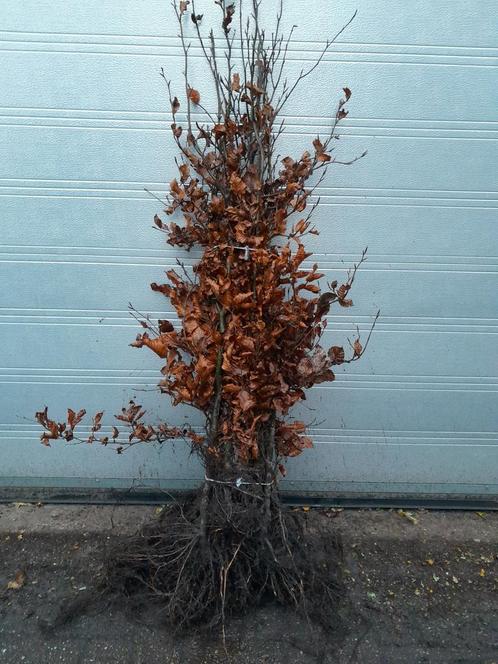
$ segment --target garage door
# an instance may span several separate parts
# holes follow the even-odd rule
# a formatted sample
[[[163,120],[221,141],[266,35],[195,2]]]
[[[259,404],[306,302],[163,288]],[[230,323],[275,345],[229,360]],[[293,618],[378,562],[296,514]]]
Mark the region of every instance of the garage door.
[[[368,156],[352,167],[335,170],[320,189],[321,202],[315,218],[322,234],[313,246],[322,272],[339,277],[367,244],[370,257],[356,280],[355,309],[340,311],[330,319],[327,345],[353,334],[356,324],[366,332],[378,307],[382,312],[367,355],[330,383],[313,389],[301,414],[311,425],[315,448],[291,464],[287,489],[329,492],[490,495],[498,493],[497,368],[498,168],[496,0],[375,0],[311,1],[287,0],[286,24],[300,25],[289,51],[291,73],[316,56],[325,41],[358,7],[359,15],[286,110],[288,152],[299,149],[327,126],[342,85],[353,88],[350,116],[342,128],[341,154],[349,157],[368,149]],[[158,449],[136,447],[119,458],[112,451],[89,446],[42,448],[32,413],[46,403],[54,415],[62,416],[67,405],[117,412],[132,395],[153,413],[177,424],[192,416],[185,408],[173,409],[153,391],[160,367],[151,355],[127,347],[137,330],[126,309],[131,300],[139,310],[167,318],[164,299],[147,288],[175,263],[175,252],[161,245],[149,222],[162,206],[143,191],[144,186],[161,195],[173,173],[167,97],[158,72],[164,65],[180,90],[181,58],[170,6],[163,0],[85,0],[2,0],[0,42],[2,105],[0,109],[0,256],[1,310],[0,482],[5,486],[105,487],[151,486],[188,487],[200,472],[181,444]],[[193,85],[202,91],[208,87],[198,50],[193,48]],[[267,0],[265,12],[273,14],[275,4]]]

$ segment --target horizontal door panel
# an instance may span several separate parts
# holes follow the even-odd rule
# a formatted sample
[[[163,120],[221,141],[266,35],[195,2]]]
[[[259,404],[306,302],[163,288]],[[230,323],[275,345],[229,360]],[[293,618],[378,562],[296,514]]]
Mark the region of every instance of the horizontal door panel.
[[[37,380],[41,382],[92,381],[155,385],[160,379],[161,359],[147,349],[141,351],[128,345],[142,329],[127,312],[54,311],[46,310],[23,313],[18,310],[2,310],[0,314],[0,343],[3,349],[0,382],[29,381]],[[451,381],[455,389],[476,388],[480,389],[497,382],[496,371],[498,364],[498,323],[465,326],[455,321],[432,323],[404,320],[393,323],[380,317],[369,343],[368,350],[361,360],[345,367],[336,367],[337,384],[375,380],[380,384],[393,382],[440,385]],[[346,316],[328,316],[328,327],[321,340],[323,348],[346,343],[346,338],[356,336],[353,314]],[[362,321],[359,326],[362,339],[366,339],[369,329],[369,321]],[[179,319],[169,316],[175,326],[179,326]],[[461,327],[467,327],[461,331],[453,331]]]
[[[384,385],[372,379],[355,383],[345,378],[326,386],[318,386],[308,392],[307,400],[293,409],[292,415],[312,426],[349,430],[412,431],[420,430],[439,431],[498,432],[498,416],[496,410],[496,381],[482,389],[476,385],[433,384],[429,382],[401,381]],[[188,420],[194,427],[204,424],[201,414],[186,406],[171,407],[169,397],[158,394],[152,382],[148,385],[136,380],[134,387],[127,378],[105,383],[101,380],[90,382],[69,378],[67,382],[43,383],[38,381],[6,384],[0,398],[0,411],[7,423],[21,424],[34,421],[34,411],[48,405],[53,417],[65,417],[66,408],[85,408],[89,414],[105,409],[107,426],[114,424],[112,416],[132,399],[144,405],[148,410],[150,421],[157,422],[158,418],[179,425]]]
[[[412,3],[394,3],[390,0],[361,1],[345,0],[332,8],[328,0],[315,0],[305,13],[298,2],[287,2],[282,24],[285,31],[294,24],[298,25],[297,37],[303,35],[312,42],[323,40],[332,35],[358,10],[358,16],[342,37],[343,41],[403,44],[440,44],[444,46],[484,46],[496,45],[496,35],[493,29],[496,8],[494,0],[482,0],[471,2],[463,0],[439,0],[437,4],[427,0],[418,0]],[[67,33],[76,41],[79,35],[99,35],[127,39],[133,35],[140,35],[159,40],[163,35],[177,35],[171,7],[160,0],[151,0],[145,5],[139,5],[132,0],[114,0],[103,3],[98,0],[87,0],[84,5],[74,0],[27,0],[21,4],[15,0],[4,0],[2,11],[2,30],[9,31]],[[203,1],[196,4],[206,17],[203,27],[211,27],[211,19],[219,15],[211,3]],[[267,2],[261,6],[261,17],[265,26],[273,23],[276,12],[275,3]],[[389,18],[389,32],[386,36],[386,17]],[[186,25],[187,31],[192,32],[192,26]]]
[[[496,257],[498,252],[497,213],[494,209],[442,206],[389,205],[385,198],[384,204],[372,205],[372,198],[364,198],[361,203],[339,203],[336,196],[330,204],[322,201],[314,213],[313,221],[320,232],[319,237],[308,236],[305,243],[307,248],[318,253],[317,260],[327,257],[349,261],[357,259],[364,248],[368,245],[368,260],[388,255],[391,261],[437,262],[437,257],[448,257],[447,264],[475,264],[477,257]],[[0,261],[23,256],[28,260],[33,254],[58,255],[74,258],[78,255],[114,256],[153,256],[167,263],[172,256],[199,257],[199,251],[183,252],[166,244],[165,238],[151,227],[154,214],[161,214],[161,204],[144,192],[142,198],[135,200],[94,197],[90,195],[78,198],[68,197],[60,190],[58,196],[0,196],[2,227]]]
[[[316,444],[314,448],[296,459],[289,466],[288,478],[290,482],[310,477],[310,482],[315,483],[315,489],[327,490],[327,485],[347,483],[360,485],[363,490],[368,490],[368,484],[391,484],[393,489],[397,483],[412,485],[412,491],[423,489],[424,485],[436,484],[443,485],[460,485],[460,493],[465,493],[465,485],[491,485],[495,491],[498,484],[498,446],[482,445],[463,445],[444,448],[436,444],[420,446],[416,445],[406,445],[366,444],[359,442],[358,444],[342,443]]]
[[[43,258],[23,262],[21,271],[18,262],[0,262],[0,282],[8,287],[3,297],[3,308],[56,309],[124,310],[130,302],[141,311],[172,311],[168,299],[148,288],[151,281],[164,281],[164,269],[177,267],[174,261],[165,265],[161,262],[139,263],[137,259],[127,258],[114,263],[93,261],[84,263],[70,257],[66,260],[47,260]],[[373,316],[379,308],[384,316],[417,316],[463,318],[492,318],[497,311],[489,304],[495,302],[496,286],[496,267],[476,266],[466,271],[434,270],[414,270],[406,266],[394,269],[387,263],[376,264],[372,261],[356,274],[354,295],[356,308],[353,312],[361,316]],[[346,278],[346,270],[338,263],[327,263],[323,269],[325,276],[323,280]]]
[[[310,76],[304,80],[283,110],[285,115],[305,125],[334,115],[343,86],[349,86],[353,92],[349,121],[364,118],[385,120],[384,126],[392,126],[391,119],[415,121],[411,126],[415,129],[418,121],[432,121],[434,130],[447,128],[444,122],[469,122],[473,129],[480,130],[478,122],[493,121],[496,96],[495,74],[498,47],[493,57],[457,60],[440,55],[438,48],[432,57],[425,56],[417,60],[394,52],[383,60],[366,52],[361,43],[353,54],[331,52]],[[79,111],[71,114],[76,125],[84,118],[100,117],[107,120],[119,119],[122,111],[132,111],[136,114],[124,120],[123,127],[140,128],[140,122],[151,119],[148,113],[158,114],[170,110],[166,87],[158,73],[164,67],[173,89],[181,99],[183,88],[181,49],[175,43],[174,48],[163,50],[146,49],[141,55],[132,46],[119,53],[99,51],[96,44],[94,53],[86,53],[75,50],[48,50],[37,52],[18,46],[16,50],[2,49],[3,68],[0,73],[0,84],[2,88],[2,114],[12,118],[14,124],[19,116],[26,118],[25,123],[36,123],[48,113],[57,120],[63,109]],[[215,109],[215,95],[199,53],[191,70],[191,85],[200,90],[204,108]],[[288,80],[295,80],[302,68],[310,66],[316,57],[316,52],[304,56],[297,50],[294,59],[287,63]]]
[[[89,196],[128,198],[144,198],[144,186],[159,194],[166,191],[168,182],[178,175],[173,160],[177,153],[172,138],[166,133],[89,130],[68,128],[62,129],[16,127],[0,127],[0,140],[3,146],[0,167],[0,193],[12,195]],[[322,186],[316,192],[324,202],[357,203],[369,202],[379,204],[432,205],[498,208],[498,175],[492,167],[498,155],[498,141],[439,141],[432,139],[381,137],[346,137],[344,142],[339,142],[334,153],[338,160],[346,161],[368,149],[368,154],[351,168],[333,164]],[[282,155],[289,154],[297,157],[310,147],[314,136],[297,133],[285,137],[278,149]],[[38,155],[33,161],[33,152]]]

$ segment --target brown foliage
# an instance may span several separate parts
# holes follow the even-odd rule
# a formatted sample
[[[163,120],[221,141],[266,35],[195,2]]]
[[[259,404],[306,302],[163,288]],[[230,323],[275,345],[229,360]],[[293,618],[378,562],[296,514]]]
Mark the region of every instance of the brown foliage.
[[[307,183],[319,173],[318,185],[327,167],[334,162],[332,141],[337,123],[348,114],[344,107],[352,92],[345,86],[329,135],[313,140],[313,151],[277,160],[275,146],[279,133],[275,128],[278,114],[298,83],[310,73],[323,56],[292,85],[281,81],[280,61],[286,44],[282,36],[273,36],[270,47],[264,46],[264,35],[257,22],[257,4],[255,33],[245,35],[249,45],[247,57],[237,71],[232,57],[234,4],[218,3],[222,11],[222,28],[227,41],[226,76],[220,73],[213,39],[210,46],[203,41],[199,26],[202,18],[191,4],[191,17],[213,76],[219,111],[210,124],[193,126],[189,105],[200,105],[201,93],[188,84],[188,53],[183,26],[190,2],[175,4],[185,58],[186,126],[182,127],[174,120],[181,104],[169,91],[173,117],[172,132],[181,156],[178,178],[171,180],[166,215],[176,218],[168,223],[155,216],[154,227],[165,233],[168,244],[182,249],[201,248],[202,255],[190,274],[169,269],[166,284],[150,284],[153,290],[169,299],[182,325],[178,331],[166,319],[153,326],[147,319],[132,346],[150,348],[162,361],[160,390],[171,397],[174,404],[187,403],[206,414],[207,432],[205,437],[171,427],[143,425],[144,410],[133,402],[116,417],[131,429],[126,445],[187,435],[208,463],[228,457],[244,465],[270,460],[275,470],[281,458],[295,456],[312,445],[303,423],[285,420],[294,405],[305,398],[305,390],[321,382],[334,380],[333,366],[358,359],[365,351],[357,338],[347,359],[343,348],[335,346],[326,351],[319,345],[332,304],[351,307],[350,291],[357,265],[342,285],[334,281],[322,292],[323,274],[307,262],[311,255],[304,247],[304,236],[318,232],[311,222],[311,212],[303,216],[317,182],[311,188]],[[68,411],[67,422],[59,423],[49,420],[46,409],[35,416],[45,430],[41,440],[46,444],[60,437],[70,440],[85,411]],[[102,413],[95,415],[89,440],[109,443],[109,438],[98,436]],[[112,442],[119,443],[119,433],[114,428]],[[266,434],[271,431],[270,449]]]

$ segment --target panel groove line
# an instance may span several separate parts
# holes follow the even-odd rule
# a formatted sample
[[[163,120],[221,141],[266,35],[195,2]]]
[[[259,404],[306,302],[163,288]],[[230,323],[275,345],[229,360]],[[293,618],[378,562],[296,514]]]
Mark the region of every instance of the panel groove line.
[[[29,31],[19,29],[15,30],[0,30],[0,35],[23,35],[21,41],[26,41],[31,36],[37,37],[48,35],[57,38],[66,37],[71,44],[81,38],[100,38],[104,39],[111,38],[120,40],[137,39],[160,41],[171,39],[175,40],[179,39],[177,35],[168,36],[164,35],[140,34],[118,34],[109,32],[97,33],[88,32],[42,31]],[[476,46],[444,43],[434,44],[408,43],[393,43],[387,41],[381,43],[363,42],[357,42],[341,39],[334,42],[337,47],[345,47],[355,46],[359,48],[378,47],[390,47],[404,49],[416,48],[445,49],[468,51],[491,51],[498,55],[498,49],[497,45],[483,46]],[[293,39],[293,43],[305,43],[314,45],[318,52],[326,43],[319,40]],[[224,45],[224,41],[215,37],[215,41]]]
[[[357,202],[334,200],[334,202],[321,202],[322,207],[344,208],[353,207],[375,207],[398,208],[429,208],[451,210],[469,209],[478,210],[493,210],[498,209],[498,206],[482,206],[478,205],[470,206],[457,205],[401,203],[397,202],[388,203],[384,202],[368,201],[363,200]],[[0,193],[0,197],[4,198],[19,199],[34,199],[83,200],[88,199],[92,200],[113,202],[116,201],[140,201],[149,200],[144,196],[93,196],[71,195],[63,194],[59,195],[47,194],[26,194]],[[311,197],[309,199],[311,204],[316,200]]]
[[[311,204],[319,200],[322,206],[342,206],[354,205],[371,206],[426,207],[492,209],[498,209],[498,197],[484,197],[488,192],[475,192],[474,196],[461,197],[457,191],[454,198],[444,195],[436,196],[434,192],[427,192],[428,195],[413,195],[404,196],[392,194],[380,195],[373,190],[359,190],[355,192],[322,193],[317,189],[317,193],[308,198]],[[0,197],[11,198],[53,198],[106,200],[113,201],[140,200],[149,201],[152,195],[141,187],[136,189],[130,188],[90,187],[58,187],[15,185],[0,185]],[[167,189],[151,189],[147,187],[151,193],[160,198],[166,195]],[[333,188],[321,188],[325,191],[333,191]],[[492,196],[497,196],[493,191]]]
[[[166,183],[154,182],[148,182],[142,183],[135,181],[112,180],[58,179],[18,178],[0,178],[0,186],[6,186],[12,182],[12,188],[20,187],[21,188],[62,189],[67,188],[63,185],[69,184],[69,189],[86,189],[88,184],[96,186],[97,190],[108,189],[97,185],[116,185],[116,190],[129,191],[141,190],[145,187],[152,189],[159,187],[167,187],[163,192],[167,193],[168,189]],[[337,192],[354,192],[358,191],[362,193],[369,192],[416,192],[420,197],[427,193],[431,198],[436,194],[444,197],[449,194],[448,198],[457,199],[456,193],[463,198],[467,197],[472,198],[487,195],[492,200],[498,200],[498,191],[478,190],[424,189],[404,189],[397,187],[386,188],[378,187],[367,188],[351,187],[340,187],[328,185],[322,185],[315,190],[319,192],[331,190]],[[25,182],[34,183],[35,186],[31,187],[23,184]],[[73,188],[73,184],[80,184],[85,186]],[[60,187],[51,187],[51,183],[56,183]],[[126,187],[126,185],[136,185],[133,187]]]
[[[87,327],[124,327],[138,332],[139,328],[135,319],[127,310],[63,310],[57,311],[48,309],[34,310],[30,308],[22,308],[12,309],[0,308],[0,325],[54,326]],[[462,335],[473,334],[498,334],[498,319],[468,318],[438,318],[403,316],[381,316],[376,324],[376,333],[389,332],[401,333]],[[358,329],[363,333],[368,332],[372,323],[372,316],[357,315],[347,316],[338,311],[327,316],[329,330],[353,333]],[[170,311],[146,311],[154,319],[161,318],[167,319],[179,330],[181,321]]]
[[[498,63],[494,57],[491,63],[483,63],[463,62],[455,63],[442,61],[438,62],[427,61],[427,56],[419,56],[419,59],[396,60],[393,56],[387,56],[383,59],[370,59],[366,57],[353,59],[341,58],[337,52],[334,57],[324,57],[321,64],[337,64],[341,63],[348,64],[385,65],[403,67],[413,67],[460,69],[467,69],[471,71],[477,69],[497,69]],[[157,59],[159,53],[144,53],[112,52],[93,50],[84,50],[30,49],[0,48],[5,52],[16,54],[36,54],[70,55],[74,56],[83,55],[97,56],[101,55],[117,58],[148,58]],[[311,53],[309,58],[289,58],[289,62],[295,62],[304,64],[308,62],[315,63],[315,56]],[[202,53],[197,55],[193,53],[190,58],[199,60],[199,65],[205,64]],[[175,53],[175,57],[181,58]]]
[[[87,107],[83,108],[58,107],[46,107],[0,106],[0,118],[4,116],[19,118],[38,116],[54,119],[62,119],[66,116],[70,119],[92,120],[113,119],[125,121],[142,121],[171,122],[172,118],[171,112],[140,109],[108,109]],[[477,118],[472,120],[441,118],[418,118],[386,116],[382,117],[362,117],[356,114],[341,121],[340,130],[353,124],[360,125],[375,125],[381,127],[389,127],[393,122],[402,127],[410,127],[421,124],[437,129],[443,129],[435,125],[448,125],[450,129],[466,128],[478,130],[483,125],[495,132],[498,125],[498,120],[481,120]],[[311,123],[315,126],[330,128],[330,116],[299,115],[299,116],[282,113],[281,118],[292,125],[303,126]],[[191,117],[200,122],[209,120],[208,116],[204,113],[192,110]],[[176,116],[178,121],[185,122],[186,114],[179,110]],[[74,114],[80,115],[85,117],[75,117]]]
[[[131,44],[130,40],[141,40],[145,43],[151,40],[154,46],[158,41],[171,43],[175,46],[181,46],[181,41],[179,35],[141,35],[131,34],[121,35],[106,33],[61,32],[55,31],[46,32],[42,31],[0,30],[0,41],[10,41],[9,35],[22,35],[21,39],[14,39],[14,41],[29,42],[31,35],[35,37],[34,41],[44,41],[37,38],[41,36],[50,37],[47,42],[78,44],[80,38],[86,38],[85,43],[119,43]],[[489,52],[498,58],[498,49],[497,45],[489,46],[480,46],[439,44],[393,43],[386,41],[382,43],[362,42],[356,42],[339,38],[331,47],[341,49],[355,47],[362,50],[372,48],[395,48],[403,50],[408,49],[441,49],[445,50]],[[308,44],[316,52],[320,53],[326,44],[323,40],[294,39],[289,40],[291,45]],[[215,37],[215,44],[220,47],[224,47],[226,43],[224,38]],[[110,42],[102,42],[102,40],[111,37],[116,41]],[[191,47],[201,49],[195,42],[195,37]],[[64,36],[68,39],[58,39]]]
[[[39,258],[31,257],[21,259],[10,257],[6,258],[0,255],[0,264],[13,265],[58,265],[99,266],[107,268],[120,268],[124,267],[135,268],[163,268],[164,270],[177,269],[179,265],[175,262],[167,263],[156,259],[155,263],[148,259],[140,262],[138,256],[135,262],[116,259],[112,260],[90,255],[86,260],[84,256],[49,258],[40,256]],[[471,265],[426,263],[419,265],[408,263],[383,263],[371,261],[362,265],[363,272],[412,273],[423,272],[424,274],[437,273],[452,274],[450,273],[494,275],[498,273],[498,265]],[[349,269],[349,265],[343,262],[339,263],[319,261],[319,269],[327,276],[331,276],[335,273]],[[312,264],[308,262],[303,267],[311,268]],[[184,265],[189,268],[188,263]]]
[[[385,44],[342,42],[335,42],[324,56],[323,63],[341,61],[347,61],[344,56],[354,56],[353,62],[359,62],[397,64],[420,64],[428,66],[494,67],[498,66],[498,48],[486,48],[457,46]],[[25,34],[20,38],[3,31],[0,35],[0,50],[22,52],[86,54],[145,57],[167,56],[171,58],[182,58],[181,41],[175,36],[148,39],[131,35],[127,37],[117,37],[112,41],[104,41],[103,36],[89,35],[87,40],[83,41],[73,35],[64,35],[51,33]],[[326,42],[299,40],[291,40],[287,51],[288,59],[304,62],[315,59],[324,47]],[[193,39],[190,50],[190,57],[203,59],[201,47]],[[225,42],[221,39],[214,39],[217,46],[222,49]],[[381,58],[373,61],[369,56]]]
[[[482,122],[481,125],[490,125],[486,128],[468,127],[450,127],[420,127],[407,125],[399,127],[391,126],[394,122],[387,120],[382,123],[356,123],[351,121],[342,125],[338,136],[361,137],[371,137],[382,136],[394,139],[411,139],[439,141],[439,140],[492,141],[498,140],[498,132],[491,122]],[[155,132],[171,134],[167,119],[161,120],[106,118],[78,118],[45,116],[13,115],[0,115],[0,127],[17,127],[29,129],[75,129],[87,131]],[[283,128],[282,136],[315,136],[319,134],[327,134],[330,127],[326,125],[308,124],[299,125],[288,122]]]
[[[422,390],[426,392],[432,391],[489,392],[498,393],[498,377],[416,376],[337,374],[336,381],[330,384],[322,384],[315,387],[315,394],[319,395],[322,391],[347,389],[348,390]],[[11,370],[0,369],[0,384],[9,384],[20,383],[24,384],[79,385],[105,386],[113,385],[117,387],[136,386],[156,388],[160,378],[157,371],[130,368],[129,375],[124,376],[122,372],[111,370],[103,370],[101,376],[98,369],[82,369],[76,372],[54,372],[39,370],[35,373],[26,371],[17,373]]]
[[[25,258],[51,255],[54,259],[59,257],[67,260],[68,252],[73,257],[81,260],[103,258],[111,264],[114,259],[132,258],[141,261],[156,261],[159,266],[163,265],[168,268],[179,259],[188,267],[192,267],[201,257],[200,252],[195,250],[180,253],[166,247],[164,249],[150,248],[87,246],[76,246],[4,245],[0,244],[0,257],[8,261],[10,256],[22,261]],[[400,264],[443,265],[451,267],[475,265],[481,265],[489,267],[498,266],[498,256],[488,256],[412,254],[380,254],[368,252],[363,267],[373,264]],[[341,269],[348,267],[360,259],[360,254],[342,253],[334,253],[313,252],[313,260],[304,261],[305,265],[310,266],[317,262],[321,265],[333,264]]]

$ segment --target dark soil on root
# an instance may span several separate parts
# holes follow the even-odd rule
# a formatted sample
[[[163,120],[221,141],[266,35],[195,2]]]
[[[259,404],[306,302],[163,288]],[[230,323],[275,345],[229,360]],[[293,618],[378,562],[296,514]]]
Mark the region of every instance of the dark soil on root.
[[[444,539],[447,520],[441,525],[441,536],[436,540],[421,535],[425,514],[419,515],[415,526],[393,512],[389,526],[373,537],[371,526],[368,536],[362,534],[361,514],[309,513],[312,528],[316,519],[343,532],[345,549],[344,573],[348,601],[339,607],[341,628],[333,631],[315,627],[312,636],[306,621],[294,611],[270,602],[228,622],[225,649],[218,629],[208,633],[194,628],[185,633],[174,632],[159,621],[154,607],[134,614],[125,606],[101,606],[98,613],[89,609],[71,622],[47,632],[46,626],[54,623],[63,599],[84,596],[95,581],[106,546],[124,541],[109,532],[72,532],[47,535],[16,532],[0,535],[0,663],[5,664],[88,664],[210,664],[218,661],[245,664],[352,664],[492,664],[498,661],[498,582],[497,569],[498,539],[481,541],[473,533],[457,541]],[[6,585],[19,569],[26,573],[25,583],[17,590],[6,590]],[[364,523],[370,526],[378,513],[364,512]],[[406,531],[410,539],[396,536]],[[479,525],[480,517],[470,515]]]
[[[264,519],[261,496],[216,486],[208,487],[206,520],[202,518],[202,493],[184,502],[167,505],[160,515],[142,527],[137,534],[124,539],[106,551],[98,599],[109,597],[121,604],[125,600],[137,613],[152,602],[161,620],[179,629],[194,627],[207,630],[218,628],[224,635],[226,622],[232,617],[244,614],[249,609],[273,601],[296,610],[309,622],[316,622],[331,630],[337,627],[338,608],[344,601],[342,546],[334,528],[321,527],[321,520],[310,520],[303,511],[282,508],[277,492],[268,499],[268,519]],[[71,607],[62,611],[59,622],[66,622],[71,616]],[[74,608],[75,615],[81,610],[78,602]]]

